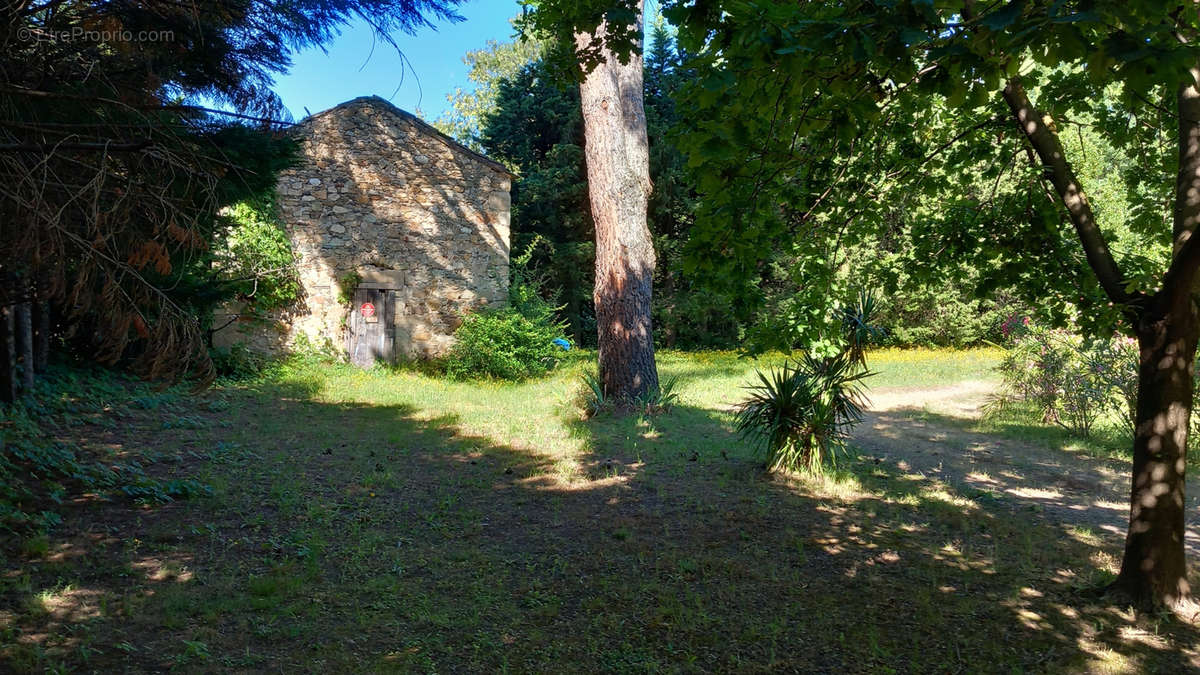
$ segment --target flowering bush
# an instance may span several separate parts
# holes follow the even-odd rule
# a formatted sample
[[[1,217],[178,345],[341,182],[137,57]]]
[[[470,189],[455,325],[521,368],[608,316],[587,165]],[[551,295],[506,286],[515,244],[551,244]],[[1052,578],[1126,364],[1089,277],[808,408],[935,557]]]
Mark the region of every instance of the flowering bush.
[[[1089,436],[1097,423],[1108,416],[1120,420],[1132,430],[1136,401],[1138,352],[1135,340],[1121,336],[1086,340],[1068,331],[1031,326],[1023,321],[1010,327],[1011,334],[1021,333],[999,367],[1004,381],[1004,390],[992,406],[995,410],[1011,399],[1035,402],[1044,423],[1059,425],[1081,436]]]
[[[1135,427],[1139,363],[1140,355],[1136,339],[1119,335],[1108,338],[1084,339],[1065,330],[1050,330],[1018,321],[1005,324],[1017,338],[998,368],[1005,382],[1002,391],[989,406],[989,413],[997,412],[1010,402],[1018,400],[1036,403],[1044,423],[1060,425],[1081,436],[1088,436],[1097,422],[1106,419],[1123,426],[1131,435]],[[1194,373],[1193,413],[1190,432],[1200,432],[1200,373]]]
[[[1014,341],[1019,339],[1029,333],[1031,329],[1031,320],[1029,316],[1018,313],[1012,313],[1001,324],[999,328],[1001,335],[1005,341]]]
[[[1107,340],[1092,340],[1090,348],[1083,353],[1084,365],[1100,380],[1110,393],[1106,400],[1108,413],[1124,422],[1132,433],[1136,414],[1136,403],[1138,376],[1139,352],[1136,339],[1122,336],[1116,336]]]
[[[1099,355],[1095,346],[1103,341],[1088,341],[1083,344],[1074,358],[1068,359],[1062,371],[1062,386],[1059,398],[1059,407],[1055,422],[1081,436],[1089,437],[1097,421],[1108,411],[1114,408],[1115,392],[1103,375],[1113,367],[1104,365],[1093,366]]]
[[[1059,421],[1061,405],[1060,399],[1065,390],[1073,355],[1079,352],[1081,338],[1066,331],[1032,327],[1016,341],[999,366],[1005,385],[1005,396],[1036,403],[1044,423],[1055,423]]]

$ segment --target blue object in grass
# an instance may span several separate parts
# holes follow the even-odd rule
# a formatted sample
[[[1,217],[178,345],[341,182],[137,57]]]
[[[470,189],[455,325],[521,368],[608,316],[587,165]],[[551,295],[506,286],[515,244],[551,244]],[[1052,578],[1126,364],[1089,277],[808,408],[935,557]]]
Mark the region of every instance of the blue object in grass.
[[[569,351],[571,348],[569,341],[563,338],[558,338],[551,341],[556,345],[560,347],[565,351]]]

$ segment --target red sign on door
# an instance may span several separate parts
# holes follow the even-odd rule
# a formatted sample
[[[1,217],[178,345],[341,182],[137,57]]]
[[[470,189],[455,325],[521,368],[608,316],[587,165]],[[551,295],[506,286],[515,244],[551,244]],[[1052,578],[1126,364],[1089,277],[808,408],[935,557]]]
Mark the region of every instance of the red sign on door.
[[[376,314],[376,309],[373,303],[368,302],[361,304],[360,311],[363,317],[368,318],[372,317]]]

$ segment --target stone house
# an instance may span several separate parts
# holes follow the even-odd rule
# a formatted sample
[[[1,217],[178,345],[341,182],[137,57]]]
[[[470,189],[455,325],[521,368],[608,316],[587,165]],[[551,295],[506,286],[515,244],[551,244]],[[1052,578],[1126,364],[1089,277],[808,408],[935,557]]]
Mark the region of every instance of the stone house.
[[[428,358],[445,353],[464,314],[478,308],[503,305],[507,301],[510,236],[510,173],[501,165],[462,146],[414,116],[377,97],[361,97],[304,119],[294,130],[302,145],[300,164],[281,173],[277,192],[280,214],[297,256],[303,296],[294,308],[263,320],[235,319],[233,310],[215,318],[215,326],[229,325],[213,334],[216,347],[242,342],[261,352],[285,349],[303,334],[311,341],[345,347],[352,361],[361,365],[404,357]]]

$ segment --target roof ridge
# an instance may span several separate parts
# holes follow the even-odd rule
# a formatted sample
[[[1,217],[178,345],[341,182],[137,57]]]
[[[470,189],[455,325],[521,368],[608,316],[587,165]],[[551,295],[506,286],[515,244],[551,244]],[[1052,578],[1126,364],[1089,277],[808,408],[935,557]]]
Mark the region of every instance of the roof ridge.
[[[399,107],[387,100],[377,95],[364,95],[343,102],[324,110],[307,116],[300,121],[297,126],[305,125],[317,118],[321,117],[362,104],[370,104],[384,109],[414,124],[425,133],[440,140],[454,150],[460,151],[503,173],[511,178],[515,176],[509,169],[499,162],[466,146],[415,115]]]

